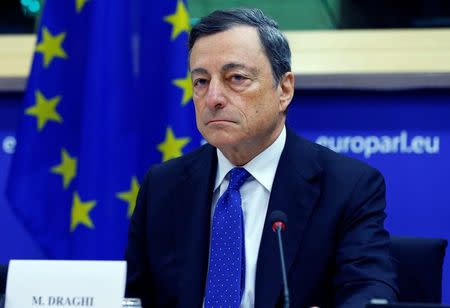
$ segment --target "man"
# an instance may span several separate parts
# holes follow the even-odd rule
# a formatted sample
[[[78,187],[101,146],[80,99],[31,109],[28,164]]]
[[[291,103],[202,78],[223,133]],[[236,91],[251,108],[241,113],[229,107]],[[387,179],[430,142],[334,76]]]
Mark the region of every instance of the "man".
[[[377,171],[362,163],[339,155],[327,149],[298,137],[285,126],[286,113],[294,92],[294,77],[291,71],[289,45],[275,22],[256,9],[237,9],[226,11],[217,11],[203,18],[191,31],[189,41],[189,64],[193,87],[197,126],[208,143],[192,153],[152,168],[145,177],[130,226],[127,254],[128,267],[127,296],[142,297],[144,306],[215,307],[272,307],[283,304],[278,246],[268,217],[275,209],[284,212],[289,220],[284,236],[285,255],[291,306],[296,307],[362,307],[372,298],[395,299],[397,290],[394,273],[389,257],[389,235],[384,228],[385,188],[383,178]]]

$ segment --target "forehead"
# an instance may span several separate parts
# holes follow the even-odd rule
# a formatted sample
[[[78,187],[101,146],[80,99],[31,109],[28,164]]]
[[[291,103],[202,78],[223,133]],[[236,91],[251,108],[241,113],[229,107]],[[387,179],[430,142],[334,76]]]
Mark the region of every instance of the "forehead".
[[[259,66],[269,63],[265,54],[256,28],[249,26],[242,26],[238,25],[224,31],[201,37],[195,43],[192,48],[189,59],[191,69],[195,69],[197,66],[202,67],[209,64],[244,63],[248,65],[252,64]]]

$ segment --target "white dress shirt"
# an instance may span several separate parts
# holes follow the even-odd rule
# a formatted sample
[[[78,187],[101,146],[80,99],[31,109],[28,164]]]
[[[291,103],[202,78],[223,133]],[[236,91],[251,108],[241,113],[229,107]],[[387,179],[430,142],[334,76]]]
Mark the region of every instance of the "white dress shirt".
[[[255,295],[255,284],[257,260],[260,244],[272,186],[279,160],[285,144],[286,138],[286,128],[284,127],[282,131],[273,144],[245,165],[243,166],[251,175],[244,184],[240,187],[244,223],[245,241],[245,264],[246,268],[245,279],[245,287],[240,307],[254,307]],[[223,154],[220,150],[217,150],[218,162],[212,204],[211,223],[217,201],[227,188],[229,181],[229,171],[235,167]]]

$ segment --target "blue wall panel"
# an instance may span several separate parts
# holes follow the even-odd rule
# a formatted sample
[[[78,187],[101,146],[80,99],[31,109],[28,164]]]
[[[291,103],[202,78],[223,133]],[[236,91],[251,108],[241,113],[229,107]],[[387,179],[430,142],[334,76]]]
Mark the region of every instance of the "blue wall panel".
[[[4,191],[5,189],[10,163],[15,146],[15,129],[18,123],[22,97],[21,93],[0,93],[0,241],[2,248],[0,251],[0,263],[6,263],[12,258],[20,259],[35,258],[41,258],[42,254],[25,229],[17,220],[9,208]]]

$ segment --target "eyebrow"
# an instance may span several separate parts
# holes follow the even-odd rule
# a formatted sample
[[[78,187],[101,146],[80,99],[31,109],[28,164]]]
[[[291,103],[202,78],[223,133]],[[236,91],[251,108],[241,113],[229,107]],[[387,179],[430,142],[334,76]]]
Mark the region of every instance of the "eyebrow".
[[[224,65],[223,65],[221,69],[222,72],[227,72],[236,69],[241,69],[250,71],[250,72],[253,76],[258,75],[259,70],[256,68],[252,68],[240,63],[228,63]],[[202,75],[206,74],[210,74],[209,73],[206,69],[199,67],[201,68],[196,68],[192,70],[191,71],[191,75],[198,74]]]
[[[208,74],[208,71],[206,69],[202,68],[196,68],[190,71],[191,75],[196,74]]]
[[[230,71],[236,69],[241,69],[250,71],[251,74],[255,76],[256,75],[258,75],[259,70],[256,68],[249,67],[244,64],[238,63],[228,63],[223,66],[221,70],[224,72]]]

